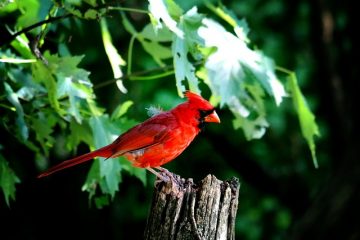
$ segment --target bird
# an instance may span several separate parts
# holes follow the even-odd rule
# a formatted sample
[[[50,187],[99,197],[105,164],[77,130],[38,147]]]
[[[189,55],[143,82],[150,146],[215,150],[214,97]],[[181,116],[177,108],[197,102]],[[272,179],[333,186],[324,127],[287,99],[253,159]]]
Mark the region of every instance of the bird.
[[[168,171],[161,166],[173,160],[181,154],[204,128],[207,123],[220,123],[220,119],[215,110],[215,107],[198,94],[187,90],[184,94],[187,100],[168,111],[158,111],[145,121],[131,128],[122,134],[110,144],[90,152],[62,162],[50,168],[37,176],[40,178],[48,176],[59,171],[88,161],[98,157],[102,157],[108,159],[123,156],[132,163],[133,167],[145,168],[166,182],[167,178],[155,171],[154,168],[162,172]]]

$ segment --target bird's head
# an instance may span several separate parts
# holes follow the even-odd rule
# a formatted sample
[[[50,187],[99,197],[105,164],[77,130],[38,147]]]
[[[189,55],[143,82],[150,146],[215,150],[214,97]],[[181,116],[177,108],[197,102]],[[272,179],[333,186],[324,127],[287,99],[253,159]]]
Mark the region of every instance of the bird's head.
[[[197,124],[197,126],[201,129],[204,127],[205,123],[212,122],[216,123],[220,123],[220,119],[217,114],[214,107],[206,100],[199,95],[189,91],[186,91],[185,94],[188,100],[185,104],[186,107],[193,120],[196,120]],[[188,119],[189,122],[192,119]]]

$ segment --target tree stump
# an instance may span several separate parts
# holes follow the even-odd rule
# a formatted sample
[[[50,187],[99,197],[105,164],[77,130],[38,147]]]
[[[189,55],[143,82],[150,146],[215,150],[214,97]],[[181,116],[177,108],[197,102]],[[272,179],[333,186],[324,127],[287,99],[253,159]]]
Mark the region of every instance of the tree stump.
[[[155,186],[152,204],[145,231],[145,240],[164,240],[168,239],[175,240],[210,240],[214,239],[225,240],[231,240],[235,239],[235,222],[238,203],[238,197],[240,185],[239,180],[235,177],[227,181],[221,181],[212,175],[206,177],[197,184],[194,184],[192,179],[186,179],[181,178],[177,175],[172,175],[172,181],[164,182],[158,179]]]

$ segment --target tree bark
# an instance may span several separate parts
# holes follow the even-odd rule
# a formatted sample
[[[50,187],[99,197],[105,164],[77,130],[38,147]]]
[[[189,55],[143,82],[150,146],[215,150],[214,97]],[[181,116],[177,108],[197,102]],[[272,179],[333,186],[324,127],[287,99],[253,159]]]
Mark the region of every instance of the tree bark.
[[[145,231],[145,240],[167,239],[176,240],[205,240],[219,239],[223,240],[227,239],[231,240],[235,239],[235,221],[238,204],[238,197],[240,185],[239,180],[234,177],[227,181],[221,181],[212,175],[206,177],[197,184],[194,184],[192,179],[186,179],[181,178],[177,175],[171,175],[171,181],[165,182],[158,180],[155,186],[152,204]]]

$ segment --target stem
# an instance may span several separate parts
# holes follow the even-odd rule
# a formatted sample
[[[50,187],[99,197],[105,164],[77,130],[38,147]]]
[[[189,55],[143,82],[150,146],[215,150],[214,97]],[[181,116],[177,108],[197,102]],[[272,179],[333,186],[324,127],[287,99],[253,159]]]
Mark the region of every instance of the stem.
[[[217,7],[211,3],[207,1],[204,1],[205,6],[215,13],[217,15],[228,23],[233,27],[236,27],[237,25],[236,21],[223,11],[221,8]]]
[[[150,13],[146,10],[137,9],[133,8],[121,7],[116,7],[110,6],[106,8],[109,10],[115,10],[126,11],[138,13],[148,14]]]
[[[131,74],[132,66],[132,58],[133,48],[134,42],[136,38],[136,37],[134,34],[131,38],[130,42],[129,43],[128,57],[128,61],[127,64],[128,62],[127,74],[129,75]]]
[[[175,71],[174,70],[170,70],[172,71],[169,71],[162,73],[150,76],[131,76],[133,77],[129,76],[130,81],[131,80],[151,80],[164,77],[168,76],[173,75]]]
[[[126,80],[124,79],[141,80],[149,80],[163,77],[168,76],[174,73],[173,66],[166,66],[164,67],[156,68],[139,72],[134,73],[132,74],[124,75],[124,76],[120,78],[112,79],[102,82],[101,83],[94,86],[93,89],[96,89],[104,87],[113,83],[119,80],[119,79]],[[141,76],[144,75],[158,71],[162,71],[167,71],[169,72],[164,72],[156,75],[150,76]]]
[[[5,104],[0,103],[0,107],[1,107],[11,110],[11,111],[16,112],[16,108],[14,107],[9,106]]]
[[[283,67],[277,66],[276,65],[275,69],[281,72],[285,73],[289,75],[293,75],[294,73],[294,72]]]

